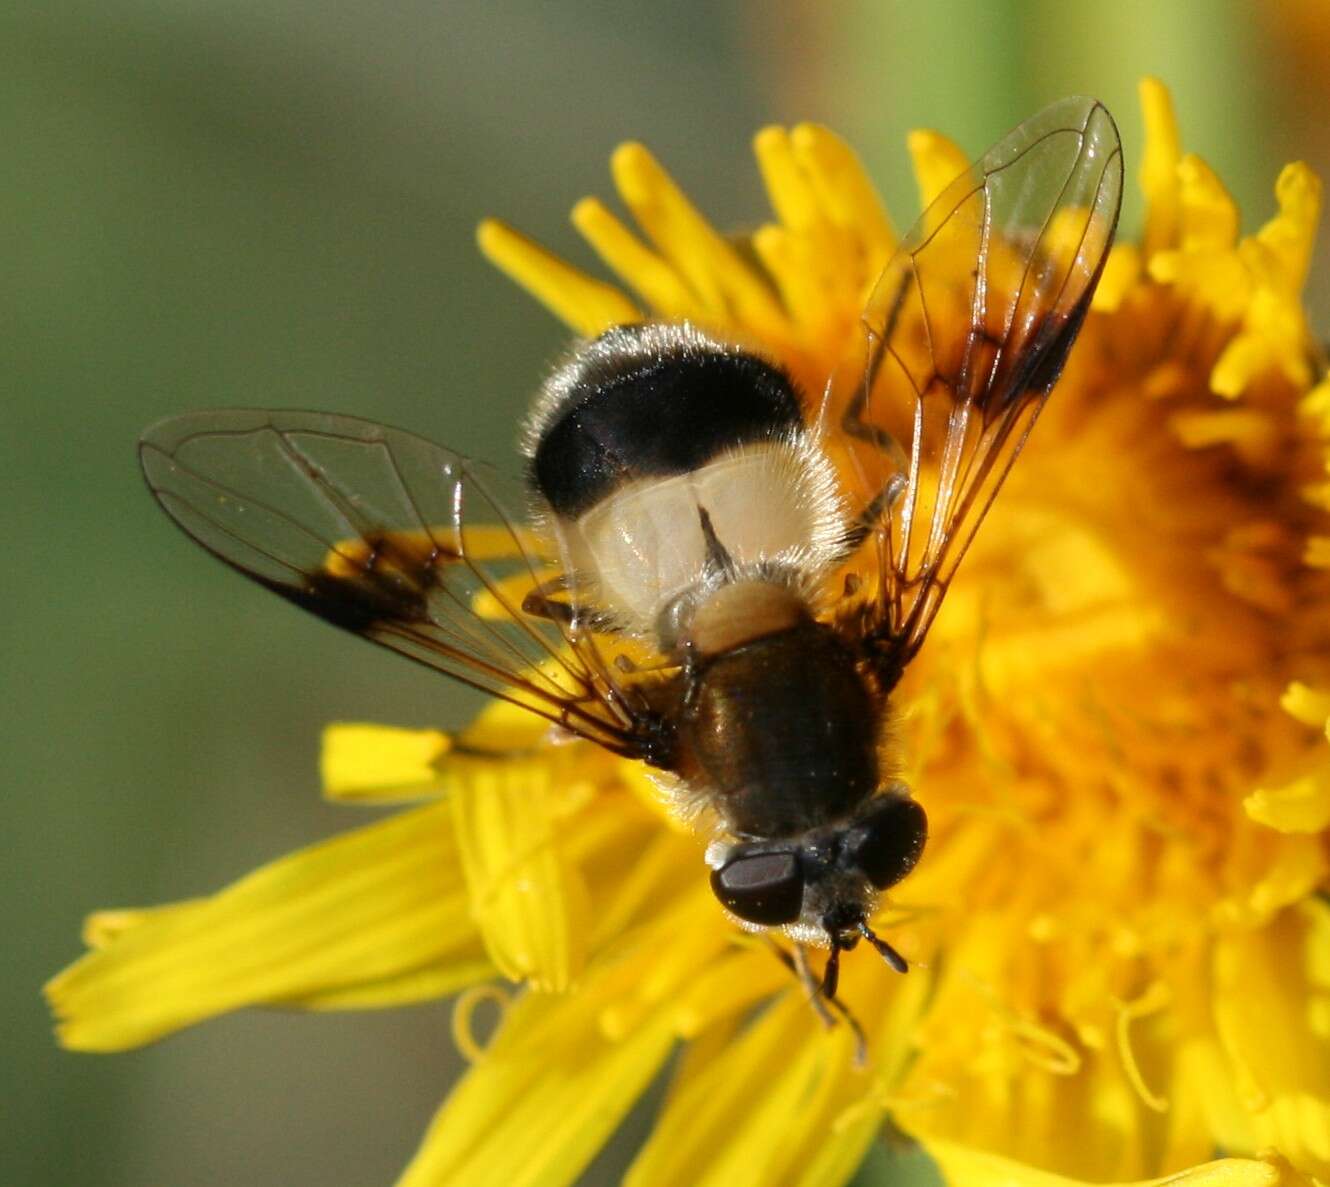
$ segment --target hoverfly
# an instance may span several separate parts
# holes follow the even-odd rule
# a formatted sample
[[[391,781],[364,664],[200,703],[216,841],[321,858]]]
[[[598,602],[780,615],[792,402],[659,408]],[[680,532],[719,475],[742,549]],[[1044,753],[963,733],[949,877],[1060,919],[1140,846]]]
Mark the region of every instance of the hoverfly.
[[[1074,97],[1051,105],[1004,138],[934,200],[887,265],[862,314],[850,360],[819,392],[803,391],[778,362],[688,324],[620,325],[576,347],[543,385],[524,432],[525,488],[507,492],[498,472],[403,431],[336,414],[239,410],[193,413],[155,425],[139,448],[148,486],[172,520],[213,555],[286,599],[352,632],[548,720],[553,728],[654,768],[678,807],[713,830],[706,856],[713,892],[740,926],[784,931],[818,1012],[835,1000],[840,954],[864,940],[902,973],[907,963],[870,925],[879,896],[913,868],[926,842],[926,815],[892,771],[887,742],[894,686],[922,644],[958,564],[1057,380],[1085,316],[1115,233],[1122,187],[1122,152],[1112,117],[1097,101]],[[806,944],[829,950],[820,983],[808,970]]]

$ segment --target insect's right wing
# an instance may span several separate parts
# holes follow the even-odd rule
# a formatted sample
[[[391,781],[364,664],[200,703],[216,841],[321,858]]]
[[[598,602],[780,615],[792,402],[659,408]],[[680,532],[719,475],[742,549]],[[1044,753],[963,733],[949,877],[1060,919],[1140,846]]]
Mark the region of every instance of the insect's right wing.
[[[864,646],[889,684],[921,645],[957,567],[1063,369],[1114,240],[1122,187],[1122,155],[1116,127],[1102,104],[1077,96],[1052,105],[1014,130],[942,192],[903,241],[879,280],[864,312],[849,372],[838,374],[829,389],[827,417],[834,425],[822,442],[841,462],[852,493],[867,508],[861,529],[872,549],[878,588],[869,615],[859,628]]]
[[[540,588],[557,572],[552,547],[512,521],[499,492],[503,479],[487,468],[411,434],[361,419],[324,413],[224,410],[173,417],[150,428],[139,445],[147,485],[168,515],[206,550],[246,576],[327,621],[518,706],[623,756],[648,757],[653,717],[639,696],[621,680],[571,614],[536,616],[523,609],[524,593]]]

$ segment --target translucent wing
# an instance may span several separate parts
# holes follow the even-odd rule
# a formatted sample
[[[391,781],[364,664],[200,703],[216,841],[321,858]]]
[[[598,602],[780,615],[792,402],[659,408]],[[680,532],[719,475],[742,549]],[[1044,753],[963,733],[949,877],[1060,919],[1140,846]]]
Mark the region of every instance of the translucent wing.
[[[850,378],[831,399],[833,429],[826,442],[866,509],[861,532],[876,551],[880,585],[863,628],[868,651],[890,681],[922,642],[963,554],[1060,374],[1089,305],[1115,232],[1122,187],[1121,145],[1107,109],[1092,99],[1071,98],[1056,102],[1009,134],[939,196],[904,240],[877,283],[864,313]]]
[[[191,414],[158,423],[140,441],[140,458],[148,485],[165,511],[193,539],[228,565],[311,613],[497,697],[503,698],[621,754],[646,758],[650,742],[649,711],[636,695],[611,676],[593,642],[580,634],[574,614],[538,617],[523,611],[523,601],[552,580],[551,547],[510,519],[498,492],[503,480],[487,468],[408,433],[356,418],[320,413],[227,410]]]

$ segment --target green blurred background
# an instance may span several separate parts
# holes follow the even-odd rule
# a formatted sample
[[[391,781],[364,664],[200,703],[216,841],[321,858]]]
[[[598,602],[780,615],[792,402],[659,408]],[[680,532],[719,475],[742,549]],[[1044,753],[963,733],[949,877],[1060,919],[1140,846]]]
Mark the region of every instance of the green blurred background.
[[[302,0],[79,0],[60,6],[8,6],[0,16],[0,138],[7,164],[0,202],[5,561],[5,895],[2,1183],[80,1185],[391,1184],[456,1070],[444,1004],[389,1013],[308,1017],[255,1013],[219,1020],[141,1052],[101,1058],[57,1051],[37,992],[42,980],[79,953],[79,921],[89,909],[200,895],[258,863],[365,817],[319,803],[315,766],[319,726],[334,718],[455,724],[472,704],[442,683],[306,619],[226,573],[176,534],[141,489],[132,449],[142,427],[168,412],[235,403],[331,408],[400,423],[474,454],[506,459],[526,400],[565,338],[559,325],[483,265],[473,247],[473,224],[494,212],[586,264],[565,213],[584,192],[607,193],[606,153],[623,138],[645,139],[721,226],[751,225],[763,207],[748,138],[764,122],[817,118],[845,132],[864,154],[904,226],[916,208],[902,140],[909,127],[939,126],[975,154],[1041,104],[1072,91],[1098,94],[1118,113],[1133,175],[1140,149],[1135,79],[1149,71],[1172,84],[1188,147],[1205,155],[1235,191],[1250,228],[1270,213],[1272,180],[1283,161],[1302,155],[1330,174],[1326,84],[1330,15],[1321,0],[1128,2],[670,3],[415,2],[353,5]],[[591,1169],[587,1182],[611,1183],[648,1119],[638,1114],[635,1133]],[[1330,328],[1330,268],[1322,250],[1311,299],[1321,333]],[[905,1168],[875,1153],[861,1183],[896,1181]]]

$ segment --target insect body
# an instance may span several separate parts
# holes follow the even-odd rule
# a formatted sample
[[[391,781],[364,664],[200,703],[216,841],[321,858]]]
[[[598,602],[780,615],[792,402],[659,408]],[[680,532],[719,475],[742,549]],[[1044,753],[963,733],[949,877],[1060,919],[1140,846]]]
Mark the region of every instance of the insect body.
[[[964,551],[1057,379],[1087,309],[1114,234],[1122,183],[1121,149],[1109,114],[1094,100],[1065,99],[1019,127],[944,191],[902,243],[871,295],[847,364],[818,393],[802,391],[776,361],[685,323],[620,326],[577,348],[545,384],[525,432],[526,481],[506,495],[499,475],[446,449],[384,425],[328,414],[246,411],[197,413],[164,422],[146,433],[140,451],[147,482],[166,511],[207,550],[289,600],[349,630],[539,715],[563,730],[654,767],[680,810],[714,833],[706,855],[715,896],[750,929],[781,928],[799,944],[829,948],[822,992],[834,999],[839,953],[865,939],[899,970],[906,962],[869,925],[879,894],[911,870],[925,845],[925,814],[893,774],[887,745],[893,688],[923,640]],[[524,524],[508,509],[525,504],[533,510]]]
[[[655,761],[677,776],[680,799],[712,810],[732,840],[711,847],[712,887],[730,912],[751,925],[790,925],[800,937],[844,947],[864,930],[876,892],[905,876],[923,846],[923,810],[900,793],[885,794],[881,765],[886,693],[853,641],[817,616],[818,591],[850,550],[851,516],[831,463],[804,424],[804,399],[781,369],[744,350],[711,339],[688,325],[649,325],[615,328],[575,354],[547,385],[528,434],[531,481],[569,550],[570,571],[580,576],[579,598],[621,629],[647,636],[677,674],[648,696],[668,730],[669,746]]]

